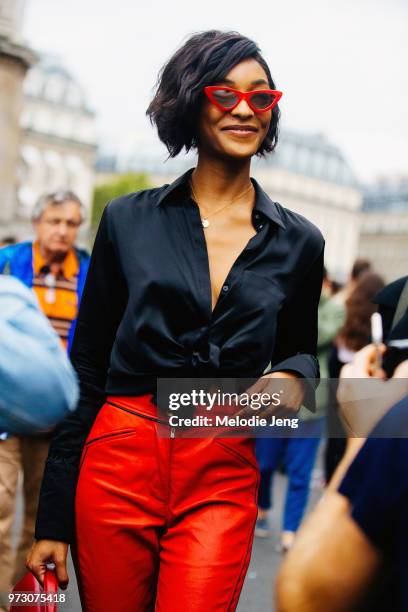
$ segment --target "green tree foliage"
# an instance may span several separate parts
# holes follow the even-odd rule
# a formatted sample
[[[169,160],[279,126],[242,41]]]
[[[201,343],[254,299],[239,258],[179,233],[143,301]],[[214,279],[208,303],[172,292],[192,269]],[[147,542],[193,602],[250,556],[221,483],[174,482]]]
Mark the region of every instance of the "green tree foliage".
[[[95,187],[94,191],[92,211],[91,222],[94,233],[98,226],[103,211],[106,205],[114,198],[133,192],[151,187],[148,177],[142,173],[125,173],[117,176],[111,181]]]

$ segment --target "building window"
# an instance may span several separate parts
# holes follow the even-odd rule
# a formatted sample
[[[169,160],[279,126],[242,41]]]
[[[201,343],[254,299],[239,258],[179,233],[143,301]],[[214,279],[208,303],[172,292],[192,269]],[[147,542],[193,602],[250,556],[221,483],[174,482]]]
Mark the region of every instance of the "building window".
[[[63,138],[71,139],[73,138],[74,120],[72,116],[69,112],[63,112],[59,114],[55,123],[55,130],[58,135]]]
[[[28,95],[34,97],[40,97],[44,84],[44,80],[40,72],[35,69],[31,69],[28,73],[24,83],[24,92]]]
[[[70,155],[65,158],[65,162],[64,164],[66,169],[68,180],[67,178],[69,188],[74,191],[78,191],[78,186],[82,183],[82,177],[84,170],[83,160],[79,157],[74,155]]]
[[[94,139],[93,126],[91,122],[88,117],[82,117],[77,123],[76,135],[76,139],[81,142],[87,142],[92,143]]]
[[[38,149],[30,145],[22,145],[21,150],[21,155],[25,163],[29,166],[34,166],[40,164],[40,155]]]
[[[328,158],[328,166],[327,170],[328,174],[328,178],[330,181],[337,182],[339,177],[339,160],[333,155]]]
[[[45,91],[45,95],[47,99],[55,103],[59,102],[62,99],[65,87],[65,82],[58,76],[53,76],[48,79],[46,84]]]
[[[314,177],[321,178],[325,176],[326,157],[325,154],[319,151],[315,151],[312,156],[311,171]]]
[[[51,132],[52,124],[52,118],[50,114],[47,110],[43,108],[39,108],[36,112],[34,118],[33,124],[35,129],[40,132],[47,133]]]
[[[67,105],[77,108],[83,106],[83,98],[82,93],[77,85],[73,83],[71,83],[68,89],[65,101],[66,101]]]
[[[60,154],[55,151],[51,150],[47,150],[44,154],[45,168],[45,183],[47,186],[47,190],[53,190],[65,185],[66,177],[62,163],[62,159]]]
[[[294,149],[293,145],[289,142],[283,141],[280,145],[277,150],[277,155],[279,155],[279,159],[282,166],[286,168],[293,169],[294,157]]]
[[[308,148],[304,146],[297,147],[296,160],[296,169],[299,173],[304,174],[308,173],[310,158],[310,152]]]

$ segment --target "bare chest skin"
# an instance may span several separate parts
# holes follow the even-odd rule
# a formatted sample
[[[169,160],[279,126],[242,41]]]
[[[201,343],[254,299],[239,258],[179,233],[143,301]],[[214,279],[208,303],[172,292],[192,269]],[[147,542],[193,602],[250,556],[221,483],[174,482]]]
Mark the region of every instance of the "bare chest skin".
[[[251,220],[252,207],[232,213],[228,215],[219,215],[212,220],[210,226],[204,230],[206,240],[209,264],[211,286],[212,310],[214,309],[224,283],[235,261],[247,245],[249,241],[256,233]]]

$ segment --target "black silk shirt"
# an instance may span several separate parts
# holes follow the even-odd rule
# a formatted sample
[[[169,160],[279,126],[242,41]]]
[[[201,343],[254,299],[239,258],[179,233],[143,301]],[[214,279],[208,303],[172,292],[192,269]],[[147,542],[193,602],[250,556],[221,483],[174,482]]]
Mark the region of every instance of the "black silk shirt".
[[[189,179],[191,169],[172,184],[123,196],[109,203],[103,214],[95,242],[78,318],[71,356],[80,381],[81,391],[78,409],[58,426],[54,433],[44,474],[37,519],[36,538],[56,539],[69,542],[73,540],[73,507],[79,460],[85,440],[106,395],[132,396],[156,392],[157,377],[260,377],[270,362],[270,371],[291,371],[308,378],[318,378],[319,372],[316,358],[317,330],[317,312],[322,282],[324,240],[319,230],[303,217],[272,201],[254,180],[256,198],[253,213],[253,224],[257,231],[236,260],[227,276],[213,311],[207,249],[198,207],[190,196]]]

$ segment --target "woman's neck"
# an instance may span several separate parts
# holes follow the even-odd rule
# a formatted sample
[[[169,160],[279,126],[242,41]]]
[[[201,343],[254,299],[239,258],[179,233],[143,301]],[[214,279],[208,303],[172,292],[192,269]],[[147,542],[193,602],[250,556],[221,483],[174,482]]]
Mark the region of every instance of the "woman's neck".
[[[250,176],[250,159],[232,161],[226,161],[213,158],[209,159],[203,155],[199,155],[197,166],[193,172],[191,178],[194,188],[194,193],[208,211],[211,207],[218,208],[223,204],[227,204],[233,200],[239,199],[240,194],[245,194],[248,199],[248,189],[251,185]]]

